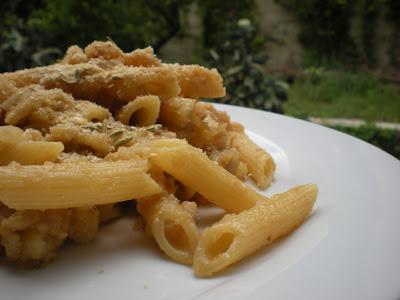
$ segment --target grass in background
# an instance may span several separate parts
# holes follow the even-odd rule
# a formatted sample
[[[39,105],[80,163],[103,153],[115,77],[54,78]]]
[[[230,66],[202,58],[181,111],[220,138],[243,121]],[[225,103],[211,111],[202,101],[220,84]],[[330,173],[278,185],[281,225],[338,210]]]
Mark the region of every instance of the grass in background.
[[[377,121],[400,122],[400,90],[393,85],[382,82],[372,75],[365,73],[356,73],[345,71],[325,71],[321,68],[310,68],[306,70],[306,76],[296,80],[289,90],[289,100],[285,103],[284,108],[285,114],[303,118],[309,117],[344,118],[357,118],[372,122]]]

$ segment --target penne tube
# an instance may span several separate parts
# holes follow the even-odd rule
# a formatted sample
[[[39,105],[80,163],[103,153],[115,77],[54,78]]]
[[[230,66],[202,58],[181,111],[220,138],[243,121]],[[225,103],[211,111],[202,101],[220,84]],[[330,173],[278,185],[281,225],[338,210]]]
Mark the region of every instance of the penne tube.
[[[24,135],[24,131],[17,127],[11,126],[0,126],[0,165],[7,165],[14,161],[24,165],[30,165],[41,164],[47,161],[56,161],[59,155],[64,149],[63,143],[57,142],[31,141]]]
[[[50,133],[47,138],[48,140],[62,142],[68,150],[74,149],[78,149],[82,147],[88,148],[94,151],[98,155],[103,157],[114,149],[113,142],[112,138],[108,134],[101,132],[97,132],[86,129],[76,125],[72,126],[68,124],[60,124],[62,125],[57,125],[50,128]]]
[[[275,163],[271,155],[251,141],[248,136],[244,133],[233,133],[231,141],[231,146],[235,148],[239,151],[241,160],[247,165],[249,172],[251,176],[254,180],[259,188],[265,189],[270,185],[274,177],[275,169]]]
[[[221,97],[225,96],[225,89],[223,85],[223,80],[221,76],[216,69],[208,69],[204,67],[197,65],[164,64],[164,66],[168,66],[178,78],[179,85],[181,89],[180,96],[184,97],[197,99],[201,97],[204,98],[214,98]]]
[[[23,166],[16,164],[0,167],[0,202],[13,209],[36,209],[40,210],[62,208],[81,207],[112,203],[151,196],[161,192],[161,188],[147,173],[147,164],[133,161],[105,161],[99,162],[75,161],[67,163],[51,163],[39,166]]]
[[[11,161],[15,161],[23,165],[38,165],[42,164],[47,161],[54,162],[57,160],[60,154],[64,149],[64,145],[60,142],[31,141],[26,141],[20,143],[16,145],[14,156]]]
[[[311,211],[317,196],[317,185],[310,184],[299,186],[291,189],[285,193],[274,195],[271,199],[259,201],[256,206],[236,215],[235,214],[225,215],[222,219],[205,230],[202,235],[195,253],[193,266],[195,274],[200,277],[205,277],[219,271],[253,253],[260,248],[289,233],[302,223]]]
[[[153,199],[139,200],[137,208],[144,218],[147,226],[147,230],[154,238],[163,252],[174,260],[184,264],[192,264],[193,255],[199,239],[199,234],[193,218],[196,210],[196,206],[194,209],[185,207],[187,202],[180,203],[173,195]]]
[[[186,141],[177,139],[165,139],[151,142],[153,147],[152,149],[153,153],[150,157],[151,161],[164,171],[170,174],[186,186],[197,192],[216,205],[224,209],[228,212],[240,212],[254,206],[258,200],[264,199],[264,197],[248,187],[233,175],[220,166],[215,162],[211,161],[201,150],[189,145]]]
[[[105,70],[95,64],[89,63],[81,63],[79,64],[56,64],[44,67],[23,70],[12,73],[4,73],[0,75],[0,80],[7,80],[18,87],[22,87],[33,84],[38,84],[43,85],[46,89],[59,88],[65,92],[72,94],[74,98],[81,99],[87,99],[92,101],[101,103],[109,99],[123,103],[127,103],[136,97],[150,94],[157,95],[162,99],[168,99],[179,95],[180,89],[176,75],[170,71],[169,67],[162,66],[154,67],[133,67],[121,65],[115,67],[110,70]]]
[[[183,128],[191,122],[191,117],[195,107],[196,100],[192,99],[179,97],[174,97],[176,98],[171,98],[163,101],[161,104],[160,114],[159,118],[160,122],[164,124],[169,127]]]
[[[160,100],[158,96],[147,95],[149,96],[141,96],[134,99],[134,100],[123,106],[118,114],[118,120],[122,123],[126,125],[144,126],[148,126],[156,123],[158,117],[160,112]]]

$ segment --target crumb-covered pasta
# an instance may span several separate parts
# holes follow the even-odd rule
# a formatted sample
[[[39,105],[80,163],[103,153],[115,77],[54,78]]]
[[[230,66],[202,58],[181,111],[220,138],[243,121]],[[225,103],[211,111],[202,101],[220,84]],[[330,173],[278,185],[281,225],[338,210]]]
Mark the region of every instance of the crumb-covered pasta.
[[[272,156],[252,142],[241,125],[231,121],[227,113],[217,110],[212,104],[199,102],[199,98],[217,98],[225,95],[223,80],[217,70],[194,65],[165,64],[157,57],[151,47],[124,52],[112,41],[102,42],[96,41],[82,48],[75,45],[68,48],[63,59],[53,65],[0,74],[0,249],[7,259],[25,265],[38,265],[50,262],[64,242],[87,243],[94,239],[101,225],[123,216],[130,217],[138,213],[146,231],[168,257],[180,263],[193,266],[196,277],[205,277],[221,270],[292,230],[304,220],[311,210],[317,194],[317,188],[313,185],[299,186],[285,193],[266,198],[243,182],[250,178],[261,188],[266,188],[274,180],[275,164]],[[205,204],[218,206],[227,215],[201,232],[196,215],[197,207]]]

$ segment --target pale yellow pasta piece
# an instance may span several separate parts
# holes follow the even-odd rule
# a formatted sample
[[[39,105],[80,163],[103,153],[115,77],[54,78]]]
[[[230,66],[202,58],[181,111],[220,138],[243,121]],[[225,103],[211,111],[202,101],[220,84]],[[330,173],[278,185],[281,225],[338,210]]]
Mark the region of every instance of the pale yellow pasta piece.
[[[241,160],[246,164],[249,170],[250,175],[255,181],[258,187],[263,189],[268,187],[271,183],[274,177],[275,169],[275,163],[271,155],[251,141],[245,133],[238,133],[234,132],[231,141],[231,146],[237,149],[240,153]]]
[[[254,206],[258,200],[263,199],[261,195],[248,187],[233,175],[208,158],[201,150],[189,145],[186,141],[177,139],[166,139],[164,140],[157,140],[150,143],[153,145],[152,151],[153,153],[150,157],[151,161],[163,170],[174,177],[186,186],[194,190],[216,205],[224,209],[229,212],[239,212]]]
[[[42,87],[38,85],[34,85],[20,89],[2,103],[0,103],[0,108],[2,108],[5,114],[4,119],[5,124],[14,125],[24,124],[22,125],[46,130],[50,127],[61,123],[82,124],[95,120],[100,122],[111,115],[107,109],[89,101],[74,100],[72,96],[59,89],[54,89],[46,90]]]
[[[270,199],[265,199],[258,202],[256,206],[236,215],[232,214],[224,216],[221,220],[214,224],[203,232],[195,253],[193,266],[195,274],[201,277],[205,277],[219,271],[253,253],[260,248],[289,233],[302,223],[310,212],[316,199],[317,193],[317,189],[316,185],[310,184],[293,188],[284,193],[275,195]]]
[[[105,108],[94,103],[88,101],[80,100],[75,100],[73,112],[66,111],[68,112],[64,116],[64,120],[60,118],[59,122],[64,122],[68,121],[67,119],[72,117],[72,122],[78,124],[83,124],[87,122],[93,121],[93,122],[97,121],[102,121],[111,116],[110,112]],[[78,114],[80,118],[76,120],[77,117],[76,114]]]
[[[199,237],[198,231],[193,218],[196,208],[190,207],[184,202],[182,204],[172,195],[154,199],[149,199],[138,201],[138,209],[144,218],[146,222],[148,232],[153,236],[162,251],[168,256],[181,263],[187,264],[191,264],[193,256]]]
[[[47,161],[56,161],[60,153],[63,151],[64,147],[62,143],[58,142],[29,141],[22,130],[13,126],[0,126],[0,165],[6,165],[13,161],[15,161],[25,165],[36,164],[41,164]]]
[[[59,142],[31,141],[26,141],[20,143],[16,145],[15,152],[14,156],[12,160],[24,165],[32,165],[41,164],[47,161],[51,161],[53,162],[57,160],[60,154],[64,149],[63,143]]]
[[[86,147],[91,149],[95,152],[100,156],[104,156],[110,152],[114,149],[113,142],[112,138],[108,134],[100,132],[90,130],[79,126],[68,124],[61,124],[54,126],[50,128],[50,135],[46,138],[51,141],[59,141],[63,143],[68,150],[72,150],[79,151],[81,147]]]
[[[154,124],[157,120],[160,110],[160,100],[158,96],[147,95],[149,96],[141,96],[136,98],[132,101],[122,107],[118,115],[117,119],[122,123],[126,125],[147,126]]]
[[[174,97],[163,101],[161,104],[160,114],[159,119],[161,123],[167,125],[165,126],[171,127],[184,128],[191,120],[191,116],[195,106],[196,100],[187,98],[178,97]]]
[[[95,162],[77,161],[62,163],[50,163],[40,166],[23,166],[16,164],[0,167],[0,201],[10,208],[17,209],[40,209],[38,210],[61,208],[81,207],[113,203],[150,196],[161,192],[161,188],[147,173],[147,166],[146,162],[126,161],[107,161]]]
[[[12,161],[14,156],[16,144],[22,142],[26,140],[21,129],[17,127],[11,126],[1,126],[0,129],[0,165],[5,165]]]
[[[220,151],[216,151],[212,152],[209,156],[212,160],[217,162],[221,166],[241,180],[244,180],[248,174],[248,169],[246,165],[240,160],[240,154],[238,150],[234,148],[226,149]]]
[[[6,112],[5,119],[5,123],[11,125],[16,125],[23,122],[29,125],[32,123],[32,115],[40,110],[45,112],[46,115],[43,122],[39,122],[45,125],[42,127],[47,127],[54,123],[56,117],[59,113],[69,109],[72,109],[74,104],[74,99],[59,89],[45,90],[41,87],[37,85],[33,85],[31,86],[19,89],[11,96],[2,103],[0,105]]]

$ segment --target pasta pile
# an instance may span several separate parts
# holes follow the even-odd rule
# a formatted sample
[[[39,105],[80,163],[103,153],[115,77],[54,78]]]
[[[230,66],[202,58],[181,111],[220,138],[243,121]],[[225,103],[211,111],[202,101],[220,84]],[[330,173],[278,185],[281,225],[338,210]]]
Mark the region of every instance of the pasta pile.
[[[222,79],[217,71],[194,65],[163,64],[154,54],[152,48],[138,49],[126,54],[112,42],[95,42],[83,49],[76,46],[70,47],[61,61],[49,66],[0,74],[0,243],[8,260],[24,264],[42,264],[50,261],[59,247],[67,240],[83,243],[95,239],[99,224],[121,216],[121,204],[134,200],[138,212],[145,222],[145,229],[167,256],[180,263],[192,265],[196,276],[205,277],[220,271],[291,231],[303,222],[311,211],[317,195],[317,186],[310,184],[297,187],[267,199],[242,182],[250,177],[259,188],[267,188],[274,178],[275,164],[271,156],[251,141],[240,124],[232,122],[226,113],[216,110],[212,105],[199,102],[199,98],[217,98],[225,95]],[[224,209],[227,213],[222,219],[201,232],[196,225],[196,206],[210,203]]]

